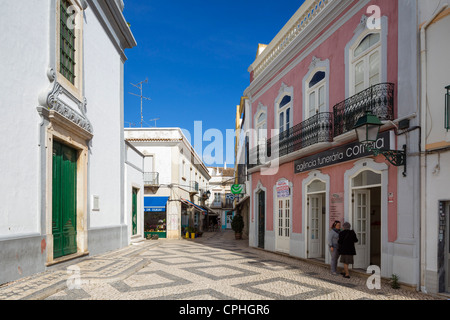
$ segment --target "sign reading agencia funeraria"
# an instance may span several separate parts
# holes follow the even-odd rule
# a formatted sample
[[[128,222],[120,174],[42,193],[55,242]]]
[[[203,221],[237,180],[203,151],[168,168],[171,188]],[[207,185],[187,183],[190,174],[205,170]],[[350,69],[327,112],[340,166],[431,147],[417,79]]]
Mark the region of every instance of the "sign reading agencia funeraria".
[[[368,151],[364,145],[358,142],[353,142],[348,144],[327,150],[314,155],[303,158],[295,161],[295,174],[301,173],[324,167],[333,165],[356,159],[366,157],[373,155],[370,151]],[[380,134],[378,139],[375,143],[375,148],[383,150],[390,150],[390,131],[385,132]]]

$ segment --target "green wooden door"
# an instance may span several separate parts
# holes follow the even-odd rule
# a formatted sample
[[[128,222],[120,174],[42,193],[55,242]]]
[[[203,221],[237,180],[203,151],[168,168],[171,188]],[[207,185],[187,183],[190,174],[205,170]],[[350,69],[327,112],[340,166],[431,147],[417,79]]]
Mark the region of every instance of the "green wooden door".
[[[133,188],[132,195],[132,235],[136,235],[137,233],[137,196],[138,190]]]
[[[54,252],[53,253],[54,258],[72,254],[77,252],[77,244],[76,239],[77,235],[76,226],[76,200],[77,196],[76,192],[77,186],[76,176],[77,168],[77,151],[54,141],[53,148],[53,186],[52,195],[53,199],[52,218],[52,227]]]

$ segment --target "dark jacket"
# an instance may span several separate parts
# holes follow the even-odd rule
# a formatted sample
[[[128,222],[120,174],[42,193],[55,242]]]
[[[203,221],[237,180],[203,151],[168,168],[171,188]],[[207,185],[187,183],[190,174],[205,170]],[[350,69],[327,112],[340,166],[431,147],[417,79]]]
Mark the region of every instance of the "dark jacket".
[[[359,241],[358,240],[356,234],[353,230],[344,230],[339,233],[339,238],[338,242],[339,246],[339,254],[342,255],[356,255],[355,245],[354,244]]]

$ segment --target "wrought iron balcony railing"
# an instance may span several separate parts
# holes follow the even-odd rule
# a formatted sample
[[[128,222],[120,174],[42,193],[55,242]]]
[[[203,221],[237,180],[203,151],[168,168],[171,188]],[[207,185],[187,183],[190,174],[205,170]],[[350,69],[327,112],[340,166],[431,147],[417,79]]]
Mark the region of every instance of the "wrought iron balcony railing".
[[[333,141],[333,128],[332,113],[327,112],[323,113],[320,113],[293,127],[268,140],[266,144],[260,145],[250,151],[250,154],[248,168],[252,168],[256,166],[261,165],[268,161],[284,156],[312,145],[323,142],[329,142]]]
[[[355,124],[360,117],[364,115],[366,111],[370,111],[382,121],[390,120],[394,120],[394,84],[390,83],[382,83],[373,86],[339,103],[333,107],[334,121],[334,137],[341,135],[349,131],[352,131]]]
[[[225,195],[221,195],[220,197],[214,199],[210,206],[211,206],[212,209],[227,208],[233,208],[233,201],[227,198],[226,197]]]
[[[157,172],[144,172],[144,185],[147,186],[158,186],[159,184],[159,173]]]
[[[198,193],[199,191],[199,183],[194,181],[191,181],[190,186],[190,192],[193,193]]]

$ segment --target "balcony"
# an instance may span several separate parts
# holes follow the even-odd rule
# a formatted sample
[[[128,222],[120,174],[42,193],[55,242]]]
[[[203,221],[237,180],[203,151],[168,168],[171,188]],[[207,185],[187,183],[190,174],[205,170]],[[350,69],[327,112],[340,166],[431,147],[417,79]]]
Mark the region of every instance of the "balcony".
[[[144,172],[144,186],[159,186],[159,173],[157,172]]]
[[[382,83],[373,86],[339,103],[333,107],[334,123],[334,137],[336,137],[350,131],[354,130],[353,128],[358,119],[365,114],[366,111],[370,111],[380,119],[381,121],[394,120],[394,89],[395,85],[391,83]]]
[[[192,194],[197,194],[199,191],[199,183],[194,181],[191,181],[189,191]]]
[[[266,164],[270,160],[279,158],[313,145],[324,142],[333,142],[334,138],[350,131],[354,131],[354,126],[358,119],[365,114],[366,111],[370,111],[382,121],[394,120],[394,91],[395,85],[391,83],[382,83],[373,86],[339,103],[333,107],[333,113],[320,113],[270,139],[254,148],[249,151],[249,155],[247,168],[251,169],[257,166]]]
[[[327,112],[325,113],[320,113],[295,126],[268,140],[266,144],[262,144],[258,146],[250,151],[250,157],[248,167],[249,169],[263,164],[269,160],[281,157],[315,144],[323,142],[329,142],[333,141],[333,128],[332,113]]]
[[[221,195],[221,196],[214,199],[210,207],[213,209],[232,209],[233,207],[233,201],[227,198],[226,197],[225,195]]]

